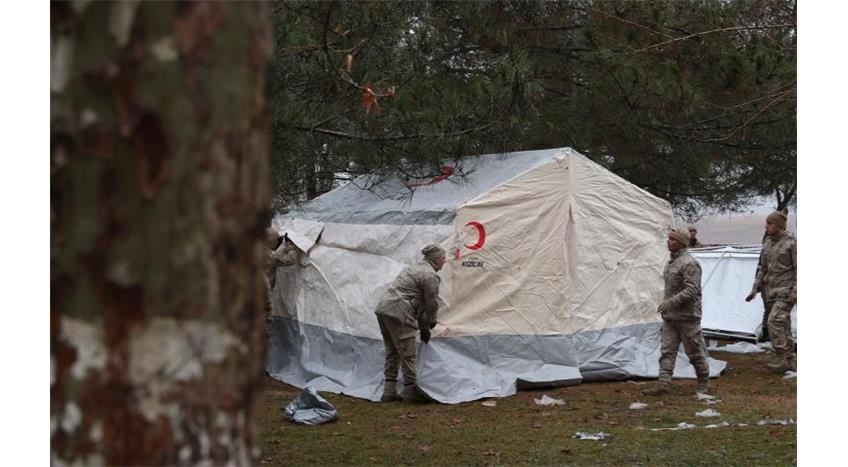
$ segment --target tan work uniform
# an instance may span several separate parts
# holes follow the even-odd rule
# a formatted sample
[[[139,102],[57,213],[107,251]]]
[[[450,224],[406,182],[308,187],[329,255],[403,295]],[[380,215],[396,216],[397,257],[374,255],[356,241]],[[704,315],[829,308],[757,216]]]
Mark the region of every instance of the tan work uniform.
[[[265,266],[266,300],[266,311],[270,314],[271,306],[271,300],[270,298],[276,283],[276,271],[278,266],[288,266],[296,264],[299,259],[299,249],[290,241],[286,241],[276,250],[266,249]]]
[[[669,302],[670,308],[662,315],[663,321],[661,336],[661,348],[659,380],[666,383],[671,381],[679,347],[681,343],[700,380],[709,377],[709,370],[701,326],[701,268],[697,261],[684,249],[672,253],[663,273],[664,281],[664,299]]]
[[[385,346],[385,358],[384,373],[386,382],[397,382],[398,366],[403,374],[405,386],[415,385],[417,381],[417,355],[415,337],[417,330],[422,326],[432,327],[436,322],[438,307],[437,299],[440,280],[433,265],[424,259],[407,267],[397,276],[383,295],[375,311]]]
[[[779,236],[769,236],[765,242],[759,260],[758,270],[752,289],[761,293],[769,310],[768,325],[769,336],[774,350],[789,368],[795,368],[794,343],[791,332],[791,310],[795,303],[797,280],[797,248],[796,239],[787,232]]]

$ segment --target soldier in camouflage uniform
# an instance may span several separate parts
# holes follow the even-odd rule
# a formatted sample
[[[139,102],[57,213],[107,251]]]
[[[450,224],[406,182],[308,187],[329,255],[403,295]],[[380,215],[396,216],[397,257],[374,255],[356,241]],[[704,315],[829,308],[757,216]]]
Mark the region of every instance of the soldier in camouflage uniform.
[[[385,384],[381,401],[387,402],[401,399],[397,392],[397,379],[399,366],[403,375],[404,385],[402,396],[403,401],[419,401],[423,399],[417,388],[417,353],[415,337],[416,332],[420,332],[421,339],[425,344],[429,341],[431,329],[436,325],[438,306],[437,301],[440,279],[436,272],[442,268],[446,260],[445,250],[435,245],[428,245],[422,249],[423,258],[402,270],[382,296],[375,311],[385,346],[385,363],[384,368]]]
[[[768,329],[768,321],[770,310],[769,305],[764,294],[760,294],[763,307],[763,316],[761,324],[761,335],[758,339],[758,342],[766,342],[770,341]],[[769,237],[768,232],[764,230],[764,234],[761,242],[764,247],[766,241]],[[758,261],[757,268],[755,272],[755,280],[759,274],[761,267]]]
[[[688,245],[689,248],[700,248],[704,246],[697,238],[697,229],[693,226],[689,226],[688,231],[690,239]]]
[[[267,293],[266,304],[266,311],[270,313],[270,296],[276,283],[276,271],[277,267],[294,265],[298,262],[300,255],[300,250],[287,238],[281,238],[278,232],[274,229],[270,227],[266,229],[266,240],[267,248],[265,254],[265,280]]]
[[[758,270],[752,289],[745,301],[751,301],[759,291],[764,296],[769,310],[768,325],[769,336],[774,350],[777,356],[777,361],[769,365],[771,369],[783,371],[796,371],[796,361],[791,328],[790,312],[797,300],[797,251],[795,237],[785,232],[787,219],[786,214],[780,211],[774,211],[766,219],[766,231],[768,235],[760,255]]]
[[[701,307],[701,269],[699,264],[687,251],[690,239],[687,229],[675,229],[668,234],[667,245],[670,252],[670,258],[664,270],[664,299],[657,308],[663,319],[661,335],[661,353],[659,361],[659,378],[656,387],[643,391],[647,395],[661,395],[669,392],[678,349],[681,343],[695,370],[698,380],[696,392],[705,393],[709,390],[709,369],[700,322],[702,314]]]

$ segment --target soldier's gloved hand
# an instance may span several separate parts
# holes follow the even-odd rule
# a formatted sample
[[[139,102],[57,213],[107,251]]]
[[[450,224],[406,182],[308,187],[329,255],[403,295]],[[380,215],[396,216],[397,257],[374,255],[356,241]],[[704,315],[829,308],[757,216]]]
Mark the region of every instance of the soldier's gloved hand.
[[[745,299],[746,302],[749,302],[754,299],[757,293],[757,291],[753,289]]]
[[[429,342],[431,335],[430,330],[426,328],[422,328],[421,330],[420,328],[420,335],[422,342],[427,343]]]
[[[657,309],[657,312],[661,314],[661,315],[669,311],[671,307],[671,305],[668,300],[661,302]]]

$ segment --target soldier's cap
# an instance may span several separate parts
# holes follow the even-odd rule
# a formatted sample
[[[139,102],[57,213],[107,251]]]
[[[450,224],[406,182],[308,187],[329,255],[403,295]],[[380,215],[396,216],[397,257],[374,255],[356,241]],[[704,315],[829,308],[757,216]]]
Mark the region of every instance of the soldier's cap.
[[[689,244],[690,236],[687,229],[673,229],[669,231],[668,236],[672,238],[678,242],[686,248]]]
[[[787,224],[787,214],[781,211],[776,210],[771,213],[767,216],[766,220],[782,229],[785,229]]]
[[[445,257],[446,253],[444,249],[437,245],[433,244],[428,244],[420,251],[424,256],[428,258],[434,259],[438,257]]]

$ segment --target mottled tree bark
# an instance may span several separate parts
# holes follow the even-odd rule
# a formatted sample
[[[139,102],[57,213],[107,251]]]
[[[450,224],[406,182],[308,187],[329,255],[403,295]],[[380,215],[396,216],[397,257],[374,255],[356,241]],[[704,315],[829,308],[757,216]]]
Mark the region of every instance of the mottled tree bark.
[[[51,453],[53,464],[165,465],[186,464],[249,464],[258,453],[255,431],[254,401],[264,360],[262,234],[268,218],[270,137],[266,104],[266,68],[272,50],[267,3],[80,2],[51,3]]]

